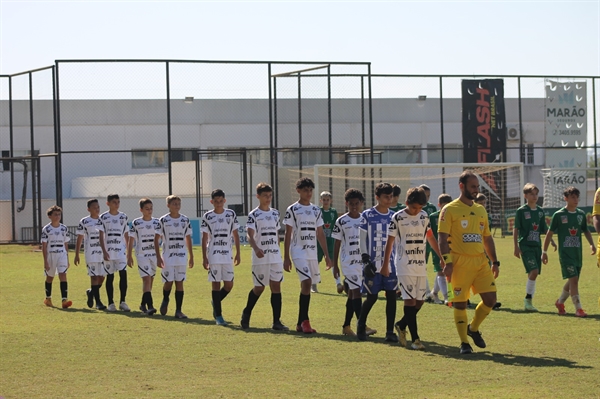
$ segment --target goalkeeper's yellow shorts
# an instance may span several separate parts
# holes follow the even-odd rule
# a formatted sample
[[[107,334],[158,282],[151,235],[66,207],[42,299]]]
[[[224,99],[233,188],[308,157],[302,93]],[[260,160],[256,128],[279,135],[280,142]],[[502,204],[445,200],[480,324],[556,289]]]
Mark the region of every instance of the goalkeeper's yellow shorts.
[[[453,272],[451,278],[454,294],[453,302],[466,302],[470,297],[471,290],[475,294],[493,292],[497,291],[494,277],[489,264],[487,257],[483,254],[475,256],[460,255],[456,253],[452,253],[453,263]]]

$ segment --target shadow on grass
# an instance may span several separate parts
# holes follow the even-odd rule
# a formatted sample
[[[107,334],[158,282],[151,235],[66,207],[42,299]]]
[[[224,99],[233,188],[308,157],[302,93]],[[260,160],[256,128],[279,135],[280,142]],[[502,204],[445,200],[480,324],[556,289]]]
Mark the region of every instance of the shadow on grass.
[[[94,308],[67,308],[69,309],[54,308],[57,310],[75,313],[79,312],[82,313],[88,313],[105,314],[116,317],[125,317],[139,319],[143,318],[152,319],[159,321],[163,321],[185,323],[190,323],[204,325],[215,325],[215,321],[211,319],[210,320],[199,318],[176,319],[172,313],[163,316],[157,313],[157,314],[150,316],[139,311],[135,311],[125,312],[121,311],[109,312],[105,310],[98,310]]]
[[[487,351],[477,352],[467,355],[460,355],[458,346],[451,346],[440,344],[433,342],[424,342],[427,348],[426,352],[434,354],[439,356],[455,358],[465,361],[490,361],[506,365],[528,367],[561,367],[581,369],[592,369],[595,367],[578,365],[577,362],[567,359],[552,357],[538,357],[508,354],[496,353]],[[473,348],[476,350],[479,348]]]
[[[539,311],[535,312],[527,311],[523,309],[514,309],[503,307],[502,308],[494,310],[494,312],[504,312],[518,314],[532,314],[530,315],[539,314],[550,315],[562,318],[575,318],[580,319],[577,317],[575,317],[574,313],[568,313],[565,315],[560,315],[555,311]],[[589,319],[600,320],[600,314],[588,314],[588,316],[581,319]]]

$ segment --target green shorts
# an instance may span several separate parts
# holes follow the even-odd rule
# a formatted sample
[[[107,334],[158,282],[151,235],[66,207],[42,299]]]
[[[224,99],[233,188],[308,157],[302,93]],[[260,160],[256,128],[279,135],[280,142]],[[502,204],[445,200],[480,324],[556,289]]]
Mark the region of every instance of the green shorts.
[[[571,259],[561,258],[560,260],[562,275],[563,279],[568,279],[574,277],[579,277],[580,273],[581,273],[582,265],[581,261],[578,262]]]
[[[437,272],[442,272],[443,270],[440,264],[440,259],[435,252],[432,252],[432,259],[434,270],[437,274]]]
[[[526,273],[529,273],[537,268],[539,274],[541,274],[541,270],[542,266],[541,258],[542,252],[541,247],[537,246],[520,246],[521,252],[521,259],[525,268]]]

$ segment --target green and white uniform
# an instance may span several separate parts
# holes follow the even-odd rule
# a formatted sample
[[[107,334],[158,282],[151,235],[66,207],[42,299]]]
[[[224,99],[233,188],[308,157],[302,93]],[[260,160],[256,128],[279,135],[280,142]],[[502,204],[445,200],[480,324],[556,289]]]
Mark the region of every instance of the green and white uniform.
[[[399,203],[394,207],[391,207],[388,209],[394,213],[395,213],[401,210],[402,209],[406,208],[406,205]]]
[[[437,212],[437,207],[433,204],[429,202],[427,202],[427,204],[422,208],[428,215],[429,216],[434,213]],[[426,246],[426,264],[428,263],[428,259],[430,254],[432,251],[431,247],[427,241]],[[437,240],[437,235],[436,238]]]
[[[550,227],[549,229],[558,236],[558,244],[559,256],[563,279],[579,276],[582,268],[582,245],[581,234],[588,231],[587,222],[585,212],[578,208],[573,212],[569,212],[566,208],[562,208],[553,215]]]
[[[323,222],[323,230],[326,238],[329,257],[333,260],[333,256],[335,240],[332,236],[333,229],[338,218],[338,211],[334,208],[330,208],[326,210],[321,207]],[[324,257],[324,253],[319,243],[318,245],[318,262],[320,263]]]
[[[536,269],[541,273],[542,263],[541,264],[542,246],[540,235],[546,234],[548,230],[545,218],[544,210],[538,206],[534,209],[531,208],[526,204],[517,209],[516,213],[514,226],[518,231],[518,244],[521,251],[521,258],[527,274]]]
[[[438,239],[438,221],[439,219],[440,211],[436,211],[429,215],[431,229],[436,240]],[[432,260],[435,272],[440,272],[443,270],[442,269],[440,265],[440,259],[435,252],[432,252]]]

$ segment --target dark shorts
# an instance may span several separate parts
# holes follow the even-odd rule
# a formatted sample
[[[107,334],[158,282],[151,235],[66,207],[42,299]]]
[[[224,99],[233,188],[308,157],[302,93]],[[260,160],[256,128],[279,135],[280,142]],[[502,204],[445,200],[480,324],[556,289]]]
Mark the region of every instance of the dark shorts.
[[[374,278],[371,279],[365,278],[363,282],[362,292],[370,294],[376,294],[380,291],[396,291],[398,286],[398,280],[395,272],[391,272],[389,276],[385,277],[379,273],[375,274]]]
[[[521,252],[521,259],[525,268],[526,273],[529,273],[537,268],[539,274],[541,274],[542,265],[541,258],[542,252],[541,247],[537,246],[520,246]]]

